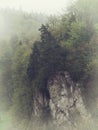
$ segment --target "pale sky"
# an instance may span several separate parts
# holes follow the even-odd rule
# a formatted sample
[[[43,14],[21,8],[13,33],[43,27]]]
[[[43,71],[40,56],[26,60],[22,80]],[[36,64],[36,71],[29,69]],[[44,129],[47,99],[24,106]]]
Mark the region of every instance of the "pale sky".
[[[74,1],[72,0],[0,0],[0,7],[2,8],[11,7],[9,8],[21,9],[25,11],[32,12],[32,11],[35,12],[48,14],[52,14],[63,13],[63,10],[67,8],[65,7],[68,6],[70,2]]]

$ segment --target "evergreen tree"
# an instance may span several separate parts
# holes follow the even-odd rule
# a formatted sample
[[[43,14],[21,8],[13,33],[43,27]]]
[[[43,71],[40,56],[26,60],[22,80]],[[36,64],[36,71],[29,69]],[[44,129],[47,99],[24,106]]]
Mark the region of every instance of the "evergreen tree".
[[[30,80],[32,81],[36,80],[37,84],[38,84],[37,87],[44,91],[47,85],[47,81],[51,75],[52,75],[58,71],[63,70],[64,70],[65,66],[65,62],[64,62],[66,58],[66,51],[62,48],[60,46],[56,41],[55,39],[49,31],[47,27],[43,25],[42,25],[40,29],[41,33],[41,41],[39,42],[35,42],[32,52],[31,56],[30,57],[30,61],[28,69],[28,73],[27,71]]]

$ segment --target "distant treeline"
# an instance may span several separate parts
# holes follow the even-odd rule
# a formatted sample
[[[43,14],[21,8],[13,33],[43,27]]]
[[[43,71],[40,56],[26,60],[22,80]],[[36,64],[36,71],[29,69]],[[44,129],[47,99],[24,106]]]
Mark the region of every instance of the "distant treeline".
[[[80,0],[75,3],[61,16],[53,16],[47,17],[43,15],[39,14],[30,14],[19,11],[11,10],[1,10],[0,17],[4,20],[7,30],[4,28],[3,35],[1,30],[0,32],[1,36],[0,45],[0,87],[0,105],[0,110],[7,110],[11,111],[16,118],[22,119],[30,119],[32,115],[33,105],[32,105],[34,93],[35,89],[39,89],[42,93],[48,96],[47,87],[47,82],[50,77],[58,71],[62,71],[65,70],[69,72],[73,80],[80,83],[82,86],[86,84],[87,81],[91,80],[92,76],[97,69],[98,62],[97,51],[98,43],[97,45],[98,25],[98,16],[94,13],[98,11],[96,5],[98,5],[97,0],[87,0],[87,2]]]

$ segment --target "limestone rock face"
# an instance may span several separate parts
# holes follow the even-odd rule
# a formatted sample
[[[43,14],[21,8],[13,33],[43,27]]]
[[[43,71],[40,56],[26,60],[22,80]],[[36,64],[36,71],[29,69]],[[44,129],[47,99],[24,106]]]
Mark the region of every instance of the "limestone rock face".
[[[48,84],[48,88],[50,95],[49,108],[50,106],[51,111],[54,121],[54,123],[59,124],[59,125],[64,124],[66,123],[75,125],[75,121],[76,122],[81,119],[85,119],[89,118],[89,117],[85,108],[85,106],[82,98],[81,91],[78,84],[77,84],[72,81],[68,72],[60,72],[57,74],[49,80]]]
[[[34,113],[36,116],[40,116],[43,110],[43,107],[48,109],[52,117],[53,121],[54,124],[59,125],[65,125],[66,127],[66,124],[73,125],[75,126],[77,121],[82,120],[89,118],[88,114],[87,112],[82,98],[81,91],[78,84],[74,83],[71,79],[69,73],[65,71],[66,72],[59,72],[49,79],[47,86],[48,91],[50,96],[49,100],[46,96],[42,97],[44,96],[39,92],[37,92],[35,93],[34,102],[33,107],[34,105]]]

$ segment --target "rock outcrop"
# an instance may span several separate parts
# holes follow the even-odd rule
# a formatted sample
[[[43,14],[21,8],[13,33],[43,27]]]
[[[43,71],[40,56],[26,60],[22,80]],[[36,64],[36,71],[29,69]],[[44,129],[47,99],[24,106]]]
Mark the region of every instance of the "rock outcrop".
[[[34,115],[38,117],[39,117],[44,113],[48,114],[48,116],[51,115],[53,124],[55,124],[61,126],[65,126],[66,128],[66,124],[67,125],[76,127],[78,121],[84,119],[82,120],[89,118],[88,114],[85,107],[82,97],[80,87],[79,89],[79,84],[76,83],[71,80],[69,73],[65,71],[66,72],[59,72],[49,79],[47,86],[48,91],[50,95],[48,99],[47,96],[44,96],[41,94],[42,93],[37,91],[35,94],[33,107],[34,109]],[[44,108],[46,109],[43,109]]]

